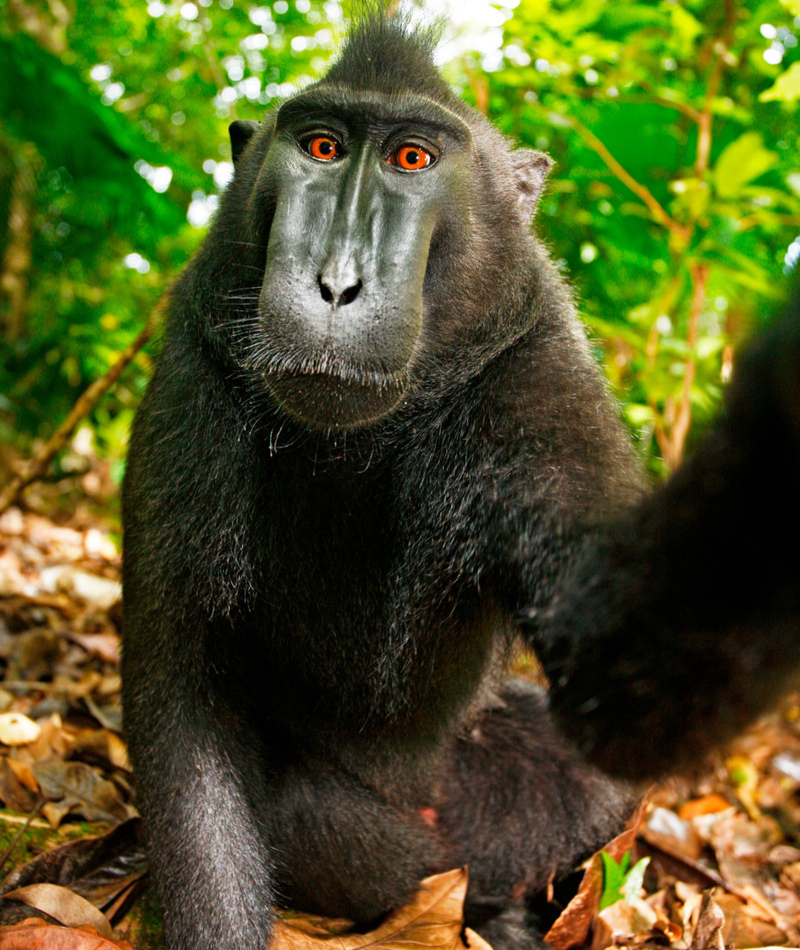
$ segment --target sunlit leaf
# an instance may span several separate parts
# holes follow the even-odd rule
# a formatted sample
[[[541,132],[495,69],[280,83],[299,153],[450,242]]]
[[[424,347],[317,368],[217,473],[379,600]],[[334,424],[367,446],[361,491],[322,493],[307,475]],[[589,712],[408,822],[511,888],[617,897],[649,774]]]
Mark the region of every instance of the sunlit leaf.
[[[800,63],[794,63],[791,67],[779,76],[771,87],[760,95],[760,100],[764,102],[775,101],[792,102],[800,98]]]
[[[775,153],[765,148],[760,132],[748,131],[741,136],[724,150],[717,161],[713,171],[714,181],[718,194],[725,198],[735,196],[743,186],[771,169],[777,164],[778,159]]]

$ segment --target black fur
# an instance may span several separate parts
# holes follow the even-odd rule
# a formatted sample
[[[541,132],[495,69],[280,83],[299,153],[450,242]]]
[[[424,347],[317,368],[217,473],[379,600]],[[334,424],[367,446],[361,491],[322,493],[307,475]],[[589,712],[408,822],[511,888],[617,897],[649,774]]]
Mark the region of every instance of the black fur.
[[[380,17],[361,25],[325,79],[298,102],[364,103],[366,124],[411,108],[450,111],[469,131],[469,145],[442,145],[442,168],[419,185],[447,188],[429,242],[419,337],[397,380],[403,394],[393,409],[373,421],[305,425],[273,395],[274,374],[288,371],[289,385],[384,386],[388,372],[372,364],[367,332],[356,325],[343,351],[291,343],[306,327],[280,324],[262,294],[268,243],[281,208],[273,156],[283,135],[273,113],[258,131],[236,124],[236,174],[206,243],[171,291],[171,314],[165,347],[135,423],[125,487],[125,718],[171,950],[260,950],[268,938],[274,902],[369,923],[411,897],[421,876],[461,864],[470,865],[468,920],[506,950],[539,944],[525,917],[526,902],[554,873],[563,875],[619,829],[631,802],[628,793],[589,766],[554,730],[544,694],[505,679],[506,663],[522,632],[537,644],[554,681],[558,714],[595,756],[638,774],[681,758],[672,739],[694,752],[763,706],[797,666],[797,375],[798,339],[767,341],[751,358],[722,425],[673,484],[624,515],[643,493],[637,467],[576,319],[569,291],[528,226],[548,162],[536,153],[513,152],[497,132],[450,93],[430,63],[431,39]]]

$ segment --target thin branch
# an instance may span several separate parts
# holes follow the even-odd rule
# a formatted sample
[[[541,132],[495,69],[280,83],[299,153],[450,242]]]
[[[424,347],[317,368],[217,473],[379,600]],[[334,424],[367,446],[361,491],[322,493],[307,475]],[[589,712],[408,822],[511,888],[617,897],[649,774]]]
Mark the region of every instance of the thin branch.
[[[693,287],[692,299],[687,336],[687,345],[690,352],[685,364],[684,379],[680,405],[675,422],[671,429],[669,441],[669,454],[664,458],[671,470],[675,470],[683,457],[686,439],[691,423],[691,390],[696,376],[696,350],[699,322],[706,300],[706,290],[709,270],[708,266],[694,264],[690,269]]]
[[[741,218],[736,224],[737,228],[740,232],[755,227],[766,224],[775,224],[800,226],[800,214],[762,212]]]
[[[55,457],[66,445],[80,421],[87,415],[116,382],[129,364],[150,339],[167,308],[167,299],[165,295],[151,313],[144,327],[137,337],[124,351],[104,376],[94,381],[78,399],[70,412],[51,437],[27,463],[21,473],[13,477],[0,492],[0,516],[19,499],[25,489],[45,475]]]
[[[32,221],[36,187],[36,171],[40,162],[34,148],[28,143],[19,143],[14,158],[15,171],[11,189],[11,198],[8,219],[8,237],[6,249],[0,267],[0,289],[8,304],[7,315],[4,322],[8,339],[12,342],[18,340],[24,335],[28,293],[29,274],[31,266],[33,233]]]
[[[645,348],[645,353],[647,364],[650,368],[654,367],[658,349],[658,344],[661,333],[658,329],[658,318],[663,314],[669,314],[672,310],[684,279],[682,273],[676,273],[672,278],[658,301],[656,307],[652,308],[651,313],[655,311],[655,319],[652,324],[648,336]]]
[[[688,229],[672,218],[647,187],[634,179],[626,169],[622,166],[598,137],[574,117],[569,117],[554,113],[540,107],[540,111],[553,118],[556,125],[566,124],[581,136],[588,146],[594,150],[617,178],[644,203],[654,218],[661,224],[684,240],[688,240],[690,233]]]
[[[467,70],[467,77],[470,90],[474,98],[476,110],[485,116],[488,112],[489,104],[489,88],[488,81],[485,76],[477,76],[473,70]]]
[[[658,94],[647,84],[640,81],[639,85],[643,93],[641,96],[634,93],[620,93],[613,102],[631,104],[656,104],[662,107],[680,113],[696,123],[700,115],[700,111],[690,104],[674,100]],[[601,89],[597,93],[589,97],[592,101],[602,103],[609,101],[601,95]]]
[[[13,837],[0,857],[0,872],[2,872],[6,864],[14,849],[23,836],[29,829],[40,812],[46,801],[45,797],[40,793],[31,811],[27,816],[25,821]]]
[[[696,176],[701,179],[708,168],[712,142],[713,102],[718,94],[723,72],[728,63],[729,49],[736,13],[733,0],[725,0],[725,23],[721,36],[713,42],[714,63],[706,87],[703,107],[697,121],[698,129],[698,140],[695,167]]]

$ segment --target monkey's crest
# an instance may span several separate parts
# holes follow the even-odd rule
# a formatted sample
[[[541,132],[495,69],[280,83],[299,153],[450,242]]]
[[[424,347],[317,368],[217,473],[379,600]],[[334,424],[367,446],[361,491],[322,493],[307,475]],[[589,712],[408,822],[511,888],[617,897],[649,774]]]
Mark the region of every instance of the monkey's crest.
[[[433,95],[443,100],[459,102],[439,74],[434,61],[434,52],[441,36],[441,26],[434,24],[422,27],[412,23],[409,16],[399,11],[387,9],[385,4],[363,4],[356,16],[340,55],[329,70],[322,82],[332,84],[345,83],[353,88],[375,90],[391,94],[405,92]]]

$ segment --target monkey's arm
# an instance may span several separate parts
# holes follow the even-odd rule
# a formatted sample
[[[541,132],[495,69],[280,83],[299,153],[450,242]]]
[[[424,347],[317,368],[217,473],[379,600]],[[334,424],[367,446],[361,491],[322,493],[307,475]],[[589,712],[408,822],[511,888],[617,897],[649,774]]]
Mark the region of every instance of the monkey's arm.
[[[264,829],[257,819],[256,799],[264,794],[259,739],[216,688],[209,672],[192,664],[197,656],[180,642],[172,652],[161,637],[158,650],[142,659],[132,650],[126,661],[126,676],[137,684],[126,692],[126,724],[137,781],[139,806],[147,822],[150,861],[164,912],[165,943],[172,950],[247,950],[265,946],[271,928],[273,867]]]
[[[709,746],[734,734],[789,687],[800,671],[800,310],[797,303],[792,314],[742,354],[722,419],[670,482],[589,543],[567,575],[549,609],[530,618],[530,629],[552,683],[552,704],[568,731],[598,763],[629,776],[658,774],[697,757]]]
[[[225,620],[210,623],[212,595],[224,606],[224,594],[251,573],[237,500],[250,498],[235,451],[242,444],[228,436],[232,425],[225,395],[208,368],[194,352],[171,343],[167,346],[134,430],[123,499],[125,509],[123,699],[126,732],[137,781],[138,798],[151,843],[150,861],[164,911],[166,944],[173,950],[244,950],[265,946],[270,926],[273,868],[266,832],[258,818],[258,803],[264,795],[263,749],[244,709],[234,707],[235,692],[225,680],[220,644]],[[188,382],[194,376],[208,380],[208,390],[193,392]]]

